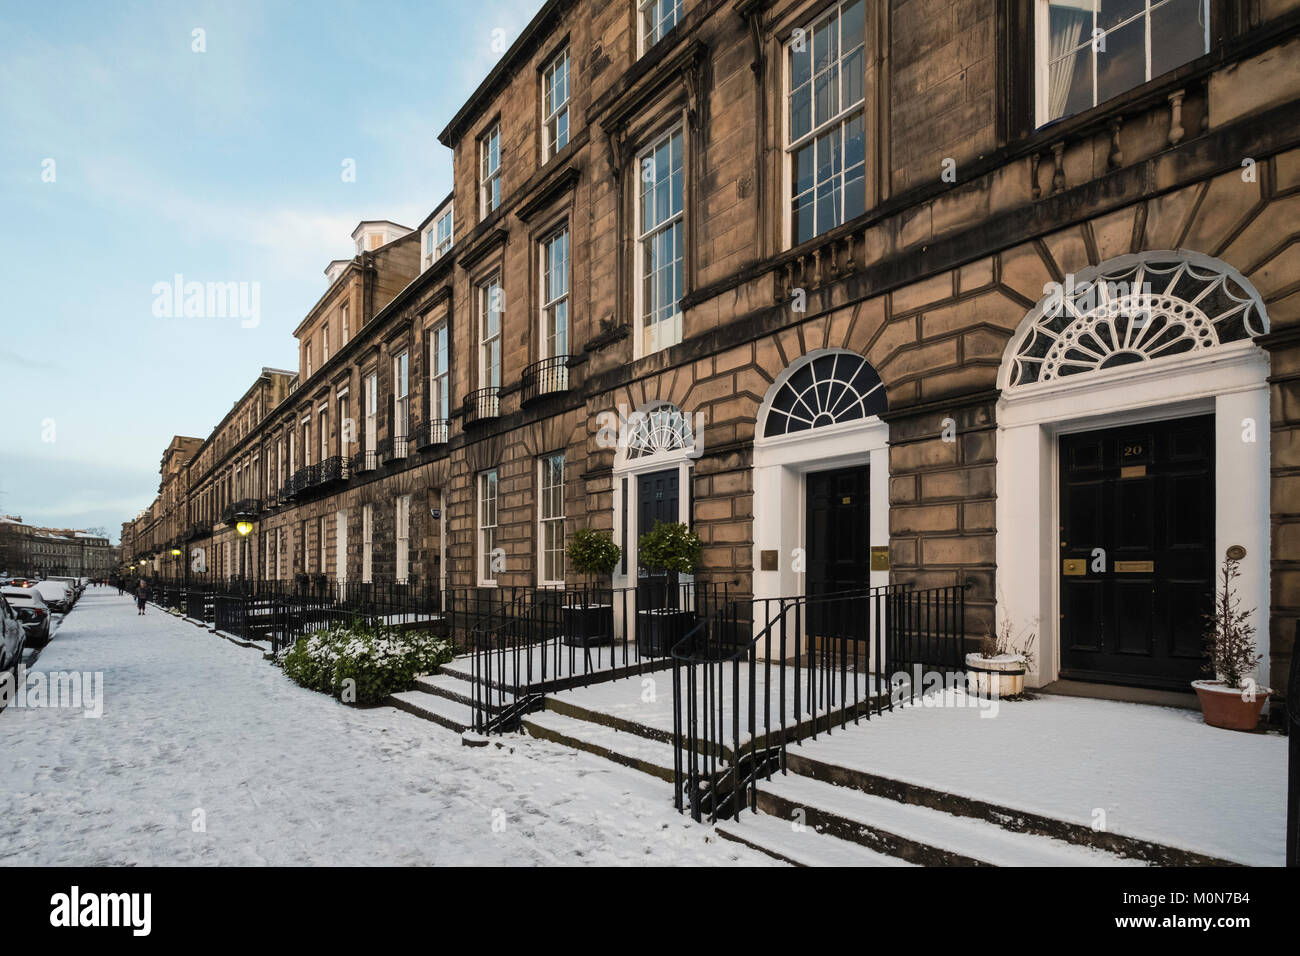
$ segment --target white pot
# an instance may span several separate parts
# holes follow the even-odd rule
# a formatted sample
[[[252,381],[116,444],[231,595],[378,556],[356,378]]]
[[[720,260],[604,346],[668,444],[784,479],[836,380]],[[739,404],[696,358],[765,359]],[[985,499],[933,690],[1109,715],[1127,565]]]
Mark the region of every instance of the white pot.
[[[977,653],[966,654],[968,692],[981,696],[1003,698],[1023,694],[1026,660],[1022,655],[1001,655],[992,659]]]

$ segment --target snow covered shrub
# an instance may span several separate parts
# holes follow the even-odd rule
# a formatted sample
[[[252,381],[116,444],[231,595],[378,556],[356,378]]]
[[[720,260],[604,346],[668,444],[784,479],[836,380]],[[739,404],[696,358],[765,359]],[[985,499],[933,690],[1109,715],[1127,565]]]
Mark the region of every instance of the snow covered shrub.
[[[410,689],[416,677],[451,659],[453,654],[450,642],[432,635],[397,631],[392,628],[352,626],[317,631],[299,640],[281,659],[286,675],[302,686],[332,695],[349,703],[378,703],[394,692]]]

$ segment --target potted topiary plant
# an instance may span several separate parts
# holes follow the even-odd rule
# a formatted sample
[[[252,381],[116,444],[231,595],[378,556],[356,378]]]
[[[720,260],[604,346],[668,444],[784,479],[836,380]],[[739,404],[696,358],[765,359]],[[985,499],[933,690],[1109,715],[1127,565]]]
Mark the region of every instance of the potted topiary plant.
[[[642,567],[652,572],[658,572],[667,575],[667,591],[662,606],[638,609],[637,646],[642,656],[666,656],[696,621],[695,612],[679,608],[679,574],[693,574],[698,568],[701,560],[702,544],[698,536],[682,523],[661,522],[640,537],[638,544],[639,561]]]
[[[983,697],[1016,698],[1024,696],[1024,678],[1027,671],[1032,668],[1034,657],[1033,648],[1037,634],[1031,630],[1017,646],[1010,620],[1004,620],[995,633],[988,634],[983,640],[979,651],[966,655],[968,691]]]
[[[621,556],[621,550],[613,541],[610,535],[585,527],[574,532],[566,548],[566,557],[570,568],[586,578],[586,585],[580,591],[568,593],[562,610],[563,642],[582,647],[612,643],[614,634],[613,604],[598,600],[604,592],[597,590],[601,582],[611,575]]]
[[[1192,685],[1199,699],[1205,723],[1222,729],[1256,730],[1262,709],[1272,690],[1258,687],[1252,676],[1260,659],[1252,636],[1256,630],[1250,619],[1255,609],[1242,610],[1240,598],[1231,583],[1240,575],[1238,558],[1228,557],[1224,561],[1220,575],[1220,583],[1213,611],[1205,615],[1205,645],[1210,658],[1205,667],[1206,672],[1214,675],[1215,679],[1193,681]]]

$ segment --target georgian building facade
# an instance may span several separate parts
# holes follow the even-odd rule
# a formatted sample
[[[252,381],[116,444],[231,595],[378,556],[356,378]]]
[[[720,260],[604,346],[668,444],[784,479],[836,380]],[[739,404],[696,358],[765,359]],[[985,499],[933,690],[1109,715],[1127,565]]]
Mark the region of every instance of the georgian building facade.
[[[1159,0],[1094,7],[1085,0],[909,0],[889,3],[551,0],[439,135],[453,153],[454,191],[414,231],[383,220],[358,225],[356,257],[330,263],[328,292],[297,328],[301,368],[225,452],[191,458],[188,507],[220,555],[239,516],[251,525],[239,558],[216,560],[221,571],[284,580],[306,573],[337,581],[413,581],[453,588],[565,583],[564,536],[580,526],[608,530],[624,550],[614,585],[637,581],[636,535],[660,519],[688,522],[705,542],[699,578],[763,597],[882,583],[967,584],[967,633],[982,636],[1003,620],[1038,639],[1035,685],[1066,678],[1157,688],[1185,687],[1202,666],[1199,616],[1224,553],[1240,554],[1242,604],[1257,609],[1264,682],[1283,683],[1300,605],[1300,268],[1300,1]],[[248,513],[221,514],[242,492],[220,490],[240,460]]]

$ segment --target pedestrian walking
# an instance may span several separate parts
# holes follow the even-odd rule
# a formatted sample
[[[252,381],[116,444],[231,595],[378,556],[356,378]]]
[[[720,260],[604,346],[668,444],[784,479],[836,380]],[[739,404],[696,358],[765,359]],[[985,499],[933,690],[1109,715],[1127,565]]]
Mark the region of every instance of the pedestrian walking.
[[[141,580],[136,594],[138,615],[144,615],[146,602],[148,597],[149,588],[146,582]]]

